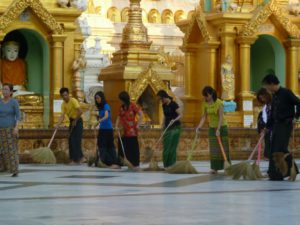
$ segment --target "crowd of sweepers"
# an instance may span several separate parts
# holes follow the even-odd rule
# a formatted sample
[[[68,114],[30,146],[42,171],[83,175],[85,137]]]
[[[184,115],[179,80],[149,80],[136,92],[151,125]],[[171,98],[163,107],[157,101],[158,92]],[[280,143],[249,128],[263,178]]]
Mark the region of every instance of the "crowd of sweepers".
[[[276,152],[283,152],[288,166],[292,167],[293,155],[288,152],[288,145],[293,127],[293,122],[300,114],[300,101],[291,90],[280,86],[278,78],[273,74],[268,74],[262,81],[263,87],[257,93],[257,98],[264,106],[258,121],[258,132],[264,135],[265,143],[264,155],[269,161],[268,175],[271,180],[283,180],[285,177],[275,165],[272,155]],[[139,106],[130,100],[129,94],[124,91],[119,93],[120,106],[115,126],[119,135],[122,128],[122,134],[118,140],[118,151],[116,151],[114,143],[114,130],[111,118],[111,110],[103,92],[99,91],[95,94],[94,98],[98,113],[97,161],[115,169],[120,168],[123,162],[124,152],[127,159],[135,168],[139,170],[140,160],[140,152],[138,140],[139,127],[142,123],[143,113]],[[207,86],[201,91],[204,101],[201,120],[195,131],[199,132],[207,119],[209,127],[208,131],[210,156],[211,173],[215,174],[224,169],[224,159],[217,139],[220,138],[229,162],[230,160],[228,134],[228,129],[223,109],[223,101],[217,97],[217,93],[213,87]],[[0,162],[1,170],[10,172],[13,177],[18,175],[18,124],[20,120],[20,112],[18,103],[12,96],[14,87],[8,83],[4,83],[2,90],[3,96],[0,100]],[[168,168],[176,163],[177,149],[180,137],[182,112],[179,106],[166,91],[161,90],[156,94],[162,103],[164,117],[162,126],[163,136],[163,152],[162,156],[164,168]],[[61,107],[61,115],[55,127],[59,129],[66,115],[70,122],[69,127],[70,131],[69,144],[69,157],[72,164],[80,164],[84,159],[81,147],[83,129],[82,112],[78,101],[74,98],[70,97],[68,88],[62,87],[59,92],[63,100]]]

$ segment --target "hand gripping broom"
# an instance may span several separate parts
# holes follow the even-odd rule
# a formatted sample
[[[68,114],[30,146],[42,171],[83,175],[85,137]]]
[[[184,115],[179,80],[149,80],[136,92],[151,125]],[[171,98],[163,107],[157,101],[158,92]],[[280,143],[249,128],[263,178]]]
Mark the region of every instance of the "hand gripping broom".
[[[55,129],[51,138],[49,142],[47,147],[42,147],[35,149],[31,150],[31,156],[33,160],[34,161],[38,163],[47,164],[55,164],[56,162],[56,158],[54,154],[50,148],[51,145],[57,132],[57,129]]]
[[[187,156],[187,160],[183,161],[179,161],[177,162],[173,165],[167,168],[166,170],[168,173],[177,174],[197,174],[198,172],[192,165],[190,160],[192,159],[192,155],[198,143],[199,138],[199,134],[200,133],[196,132],[191,148],[188,152]]]

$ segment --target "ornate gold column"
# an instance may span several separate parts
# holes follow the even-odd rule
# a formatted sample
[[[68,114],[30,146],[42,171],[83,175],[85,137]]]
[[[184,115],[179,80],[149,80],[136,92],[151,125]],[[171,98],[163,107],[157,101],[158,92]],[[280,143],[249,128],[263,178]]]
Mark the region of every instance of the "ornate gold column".
[[[257,38],[258,37],[239,37],[238,36],[237,41],[239,44],[240,60],[239,65],[240,63],[240,96],[242,97],[246,97],[250,95],[251,95],[250,88],[250,62],[250,50],[251,44],[253,44]]]
[[[195,56],[197,49],[198,48],[189,47],[187,47],[182,49],[185,53],[185,74],[184,81],[185,93],[185,97],[191,97],[192,95],[192,78],[194,77],[190,76],[193,73],[194,69],[193,67],[195,62]]]
[[[254,97],[251,93],[250,86],[251,82],[250,71],[250,50],[251,44],[253,44],[257,38],[255,37],[242,37],[242,36],[237,38],[237,42],[239,43],[240,59],[240,71],[239,76],[240,82],[239,107],[242,114],[243,126],[246,127],[252,127],[254,124],[253,103],[253,99]]]
[[[64,63],[63,56],[63,52],[64,42],[67,36],[63,35],[53,34],[52,37],[52,78],[51,93],[53,93],[54,97],[59,97],[59,91],[60,89],[63,85],[63,67]]]
[[[296,94],[298,95],[299,93],[298,86],[298,48],[300,45],[300,40],[298,39],[291,39],[286,41],[285,40],[284,44],[287,50],[287,65],[286,63],[287,71],[286,69],[287,73],[286,75],[287,81],[286,86],[290,89]]]
[[[208,80],[208,84],[213,87],[217,87],[217,78],[218,74],[217,69],[218,69],[217,64],[217,50],[220,44],[220,42],[211,40],[207,42],[208,51],[207,49],[209,56],[209,67]]]
[[[236,62],[235,51],[235,47],[236,47],[235,43],[236,33],[233,26],[226,25],[222,28],[222,32],[220,33],[221,37],[221,64],[224,63],[225,59],[227,55],[230,55],[232,59],[232,63],[234,66],[234,68],[236,68],[235,65],[236,65],[235,60]]]

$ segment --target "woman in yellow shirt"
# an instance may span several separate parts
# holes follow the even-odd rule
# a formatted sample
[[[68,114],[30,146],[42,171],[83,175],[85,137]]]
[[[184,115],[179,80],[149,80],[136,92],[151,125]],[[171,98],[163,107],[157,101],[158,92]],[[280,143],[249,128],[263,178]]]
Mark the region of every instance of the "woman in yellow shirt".
[[[221,136],[222,143],[227,156],[228,160],[230,160],[229,154],[229,150],[228,131],[227,123],[224,117],[223,105],[223,101],[217,98],[216,92],[211,86],[207,86],[202,90],[202,94],[205,100],[203,107],[203,114],[199,124],[196,130],[197,132],[201,129],[205,122],[208,117],[209,129],[209,147],[210,151],[211,171],[212,174],[216,174],[218,170],[224,169],[224,160],[222,156],[221,150],[217,140],[217,136]]]
[[[69,89],[64,87],[60,89],[60,94],[64,101],[61,106],[62,113],[57,125],[56,126],[57,129],[60,126],[63,121],[65,117],[65,115],[69,118],[70,122],[69,131],[70,129],[69,142],[69,156],[72,164],[79,164],[83,159],[83,155],[81,145],[83,130],[83,122],[81,117],[82,113],[79,103],[76,99],[69,96]]]

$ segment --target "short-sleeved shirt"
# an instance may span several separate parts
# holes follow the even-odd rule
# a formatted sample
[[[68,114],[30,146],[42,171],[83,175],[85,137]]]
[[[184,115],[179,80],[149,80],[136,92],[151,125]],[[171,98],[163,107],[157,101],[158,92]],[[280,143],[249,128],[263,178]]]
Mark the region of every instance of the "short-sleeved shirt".
[[[0,128],[11,128],[15,126],[17,121],[20,121],[21,117],[20,109],[19,108],[19,104],[17,100],[15,99],[10,99],[6,104],[1,98],[0,101]]]
[[[105,115],[106,110],[108,113],[108,118],[101,122],[99,126],[100,129],[111,129],[109,130],[113,129],[111,118],[111,114],[110,112],[111,110],[109,105],[107,104],[105,104],[102,110],[99,110],[99,119],[103,118]]]
[[[207,113],[208,118],[209,122],[209,127],[215,128],[218,127],[219,121],[219,110],[223,105],[223,101],[219,99],[217,99],[214,103],[210,104],[206,102],[204,103],[203,107],[203,111]],[[222,126],[227,125],[227,123],[224,117],[223,118]]]
[[[65,102],[65,101],[62,103],[61,108],[62,112],[66,114],[70,119],[75,119],[77,116],[77,109],[81,108],[80,107],[79,103],[76,99],[71,97],[68,102]]]
[[[174,101],[172,101],[168,104],[164,104],[162,105],[165,118],[165,125],[164,123],[165,128],[169,125],[170,121],[176,119],[178,117],[178,113],[176,111],[179,107],[177,103]],[[180,125],[180,121],[176,120],[178,121],[173,122],[175,123],[170,127],[178,126]]]
[[[124,107],[121,107],[119,113],[120,121],[124,129],[124,136],[129,137],[133,137],[138,135],[137,123],[137,119],[136,116],[140,109],[139,108],[135,103],[130,103],[130,104],[127,110],[124,109]]]

